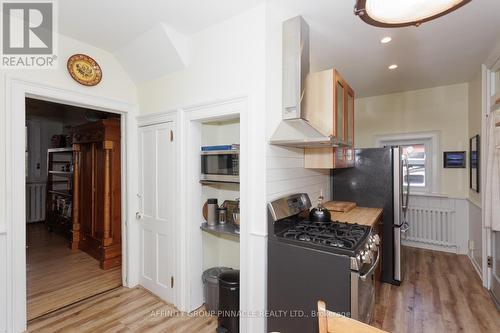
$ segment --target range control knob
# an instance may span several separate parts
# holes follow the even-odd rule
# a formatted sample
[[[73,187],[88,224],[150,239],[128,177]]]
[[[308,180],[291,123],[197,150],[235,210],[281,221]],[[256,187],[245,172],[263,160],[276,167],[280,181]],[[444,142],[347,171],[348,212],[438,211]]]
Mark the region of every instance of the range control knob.
[[[371,261],[371,252],[365,251],[367,252],[363,251],[362,250],[361,255],[362,263],[370,263]]]

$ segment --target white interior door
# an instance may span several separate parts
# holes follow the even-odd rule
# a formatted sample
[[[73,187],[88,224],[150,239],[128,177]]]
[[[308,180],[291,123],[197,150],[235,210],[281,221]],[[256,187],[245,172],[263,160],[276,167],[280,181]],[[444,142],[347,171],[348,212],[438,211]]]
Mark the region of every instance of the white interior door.
[[[141,284],[164,300],[170,303],[175,303],[174,296],[175,283],[174,282],[175,252],[173,232],[174,204],[174,164],[175,152],[172,140],[172,122],[162,124],[143,127],[139,129],[139,147],[140,151],[139,170],[140,223],[141,253]]]

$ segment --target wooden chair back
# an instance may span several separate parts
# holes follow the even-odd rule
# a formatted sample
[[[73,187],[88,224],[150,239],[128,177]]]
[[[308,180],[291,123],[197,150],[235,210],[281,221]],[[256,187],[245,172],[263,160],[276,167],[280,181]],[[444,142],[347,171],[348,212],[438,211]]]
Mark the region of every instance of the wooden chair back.
[[[355,320],[338,314],[330,311],[326,310],[326,304],[322,301],[318,301],[318,311],[319,329],[319,333],[388,333],[379,329]]]

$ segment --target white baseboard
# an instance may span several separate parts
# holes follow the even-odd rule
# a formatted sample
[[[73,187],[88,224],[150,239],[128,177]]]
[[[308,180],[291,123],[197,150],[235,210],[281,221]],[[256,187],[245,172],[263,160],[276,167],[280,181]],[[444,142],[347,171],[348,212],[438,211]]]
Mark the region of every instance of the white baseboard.
[[[451,253],[460,254],[466,254],[464,253],[460,253],[458,252],[456,247],[455,246],[451,247],[446,247],[442,246],[423,243],[412,241],[406,240],[401,243],[405,246],[422,249]]]
[[[479,265],[476,260],[475,260],[473,256],[471,256],[470,251],[467,255],[469,259],[470,260],[472,265],[479,276],[482,282],[482,271]]]

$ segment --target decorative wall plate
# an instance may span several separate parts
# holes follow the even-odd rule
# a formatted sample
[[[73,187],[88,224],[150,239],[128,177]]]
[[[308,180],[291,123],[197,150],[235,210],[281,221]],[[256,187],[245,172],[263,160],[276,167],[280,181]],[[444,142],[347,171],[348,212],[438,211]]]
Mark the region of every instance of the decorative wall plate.
[[[83,85],[90,86],[95,86],[101,81],[102,77],[102,71],[100,67],[96,61],[92,58],[86,55],[82,54],[76,54],[71,56],[68,60],[67,64],[67,68],[70,74],[74,80]]]

